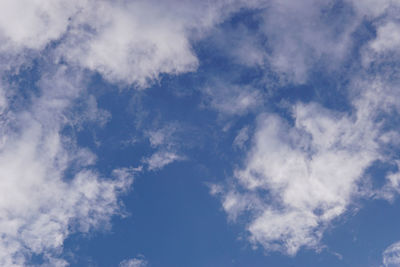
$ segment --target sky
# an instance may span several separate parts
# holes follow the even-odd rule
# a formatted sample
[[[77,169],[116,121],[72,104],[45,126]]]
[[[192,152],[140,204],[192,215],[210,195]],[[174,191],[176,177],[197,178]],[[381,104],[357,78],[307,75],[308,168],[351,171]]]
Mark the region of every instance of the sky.
[[[179,267],[263,267],[356,266],[385,267],[400,266],[400,22],[400,0],[214,0],[1,0],[0,9],[0,266]]]

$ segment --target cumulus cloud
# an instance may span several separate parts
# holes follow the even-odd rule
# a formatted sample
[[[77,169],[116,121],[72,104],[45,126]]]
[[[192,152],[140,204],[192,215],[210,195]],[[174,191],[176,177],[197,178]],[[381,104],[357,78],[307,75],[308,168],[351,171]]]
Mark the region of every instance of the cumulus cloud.
[[[93,19],[88,21],[83,21],[71,30],[60,51],[67,60],[99,72],[107,79],[114,82],[124,82],[128,84],[134,83],[142,87],[146,86],[149,81],[156,79],[160,73],[168,73],[175,74],[195,70],[198,64],[197,59],[192,50],[188,39],[185,34],[184,24],[180,21],[180,17],[175,17],[171,14],[165,13],[163,7],[150,2],[138,1],[125,4],[104,1],[97,4],[95,9],[85,11],[89,13],[84,16]],[[86,26],[94,28],[89,32],[82,30],[82,24],[89,24]]]
[[[302,105],[298,104],[294,109],[293,117],[296,123],[292,126],[277,116],[268,114],[260,116],[252,147],[248,153],[244,168],[235,170],[236,179],[242,190],[232,189],[225,194],[223,200],[223,205],[228,214],[233,213],[235,218],[241,212],[250,210],[253,215],[247,227],[252,242],[263,245],[267,250],[278,250],[294,255],[301,246],[316,247],[321,236],[324,228],[330,221],[343,213],[349,204],[356,190],[357,182],[362,176],[365,169],[375,160],[379,158],[377,138],[378,133],[373,124],[358,116],[352,117],[325,109],[315,104]]]
[[[2,41],[0,51],[8,53],[13,52],[17,52],[24,49],[43,49],[49,42],[60,38],[62,34],[66,31],[69,23],[69,19],[76,14],[86,1],[57,1],[37,0],[32,1],[18,0],[20,1],[5,0],[0,3],[1,16],[0,23],[0,37]]]

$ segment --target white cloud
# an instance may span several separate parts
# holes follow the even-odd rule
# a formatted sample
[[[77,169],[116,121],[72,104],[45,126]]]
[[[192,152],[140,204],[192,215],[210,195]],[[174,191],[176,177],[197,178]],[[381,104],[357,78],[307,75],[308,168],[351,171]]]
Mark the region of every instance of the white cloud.
[[[175,17],[164,9],[158,4],[139,1],[128,3],[112,3],[105,1],[97,4],[95,9],[86,11],[85,18],[91,19],[79,22],[93,28],[90,32],[82,30],[82,25],[78,24],[70,32],[60,52],[64,56],[71,62],[75,62],[94,71],[98,71],[107,79],[113,82],[133,83],[143,88],[151,81],[157,79],[160,73],[168,73],[175,74],[195,70],[198,64],[196,56],[192,52],[190,44],[185,32],[184,24],[180,21],[180,17]]]
[[[178,131],[182,131],[181,126],[177,123],[169,123],[169,124],[145,132],[145,135],[148,139],[151,147],[155,149],[155,151],[151,156],[143,158],[141,161],[147,165],[148,170],[159,170],[167,165],[172,163],[176,161],[180,161],[186,159],[177,152],[180,146],[179,144],[179,140],[177,137]]]
[[[258,3],[259,13],[254,19],[259,23],[259,31],[251,32],[244,27],[237,27],[236,32],[222,33],[223,37],[234,39],[229,43],[225,44],[225,48],[242,64],[259,66],[278,75],[281,83],[306,83],[309,77],[309,73],[317,66],[321,70],[329,72],[338,70],[351,55],[354,44],[354,34],[366,20],[375,23],[387,14],[391,7],[398,8],[399,2],[395,0],[389,0],[377,1],[373,0],[361,1],[347,0],[340,3],[336,1],[327,1],[305,0],[299,1],[279,0],[265,2],[261,1]],[[373,46],[377,49],[385,45],[395,46],[398,38],[396,23],[390,23],[378,29],[378,35],[387,36]],[[394,11],[387,16],[392,18],[396,16]],[[235,33],[241,37],[235,38]]]
[[[317,104],[296,104],[292,110],[292,123],[276,115],[264,114],[259,116],[256,130],[252,140],[252,146],[248,152],[243,167],[235,169],[233,181],[226,188],[219,186],[214,193],[222,195],[222,204],[230,219],[234,220],[239,216],[246,217],[249,240],[255,245],[262,245],[266,251],[274,250],[293,255],[302,247],[319,248],[321,238],[326,227],[348,209],[356,197],[371,196],[392,200],[399,191],[399,172],[389,173],[384,186],[380,188],[367,188],[361,187],[368,177],[364,176],[366,170],[377,160],[398,165],[398,160],[384,151],[389,147],[398,146],[398,134],[396,129],[387,128],[387,123],[393,110],[400,110],[398,103],[393,99],[398,99],[394,81],[389,81],[384,73],[368,79],[354,77],[350,85],[353,109],[348,113],[343,113],[321,107]]]
[[[347,2],[351,3],[355,8],[358,13],[362,16],[366,16],[369,18],[375,18],[380,16],[385,13],[390,6],[399,4],[399,0],[380,0],[382,1],[370,0],[359,1],[355,0],[347,0]]]
[[[221,21],[230,13],[244,6],[253,6],[252,1],[216,1],[212,5],[204,2],[187,0],[183,1],[116,1],[100,0],[69,1],[35,0],[31,1],[23,0],[5,0],[0,3],[0,50],[4,67],[8,68],[22,62],[25,55],[40,52],[53,41],[57,41],[54,45],[59,58],[99,73],[105,78],[112,82],[127,84],[133,84],[138,87],[144,88],[159,78],[160,74],[177,74],[195,70],[198,65],[198,60],[191,47],[191,41],[200,38],[212,27]],[[17,56],[20,60],[16,61]]]
[[[241,87],[236,85],[230,84],[222,84],[221,82],[217,82],[212,86],[203,88],[204,100],[204,105],[208,107],[212,108],[220,112],[220,114],[233,115],[243,115],[251,111],[254,111],[258,106],[262,104],[262,93],[254,88],[246,86]]]
[[[366,68],[370,67],[370,64],[380,64],[384,62],[396,62],[400,55],[400,52],[398,48],[400,44],[400,25],[396,20],[387,19],[385,22],[385,20],[377,22],[376,25],[377,34],[376,38],[370,41],[367,46],[363,48],[362,54],[363,58],[363,64]],[[393,70],[397,67],[393,66]]]
[[[26,63],[34,57],[39,55],[38,53],[44,49],[53,41],[59,40],[65,34],[68,29],[70,22],[89,1],[83,0],[84,1],[42,0],[5,0],[0,2],[0,57],[1,59],[0,68],[7,70],[17,68]]]
[[[390,50],[398,50],[398,48],[400,44],[400,25],[397,24],[393,22],[389,22],[377,28],[377,38],[373,40],[370,44],[371,48],[377,52],[380,52]]]
[[[149,170],[158,170],[163,168],[163,167],[176,161],[180,161],[185,159],[184,157],[179,155],[174,152],[168,151],[160,150],[156,152],[151,156],[143,159],[143,162],[147,164]]]
[[[155,148],[158,147],[170,148],[176,146],[177,138],[176,136],[177,132],[181,130],[181,126],[177,123],[170,123],[160,128],[159,128],[147,131],[146,134],[149,140],[151,146]]]
[[[86,149],[79,148],[71,138],[61,135],[61,129],[67,123],[75,123],[70,117],[68,110],[83,88],[79,74],[61,67],[54,73],[45,75],[39,83],[40,96],[32,99],[32,104],[25,106],[23,110],[14,110],[10,108],[1,118],[2,129],[1,133],[0,166],[0,266],[25,266],[29,261],[30,256],[35,254],[42,255],[47,263],[53,266],[64,266],[68,264],[59,256],[65,239],[72,233],[78,231],[85,232],[101,227],[108,227],[111,215],[118,214],[120,206],[118,196],[129,188],[132,181],[132,175],[117,169],[114,173],[114,178],[105,178],[88,166],[94,164],[95,156]],[[75,167],[70,176],[66,176],[66,171],[73,165]]]
[[[122,267],[144,267],[149,265],[143,256],[140,256],[132,259],[122,261],[119,266]]]
[[[327,71],[336,69],[346,57],[348,54],[351,43],[351,35],[357,25],[360,21],[349,21],[345,14],[337,13],[336,16],[344,18],[333,21],[327,18],[327,14],[333,6],[332,1],[317,1],[313,0],[293,1],[283,0],[285,1],[270,1],[269,7],[264,11],[261,22],[261,29],[267,39],[268,52],[264,52],[264,57],[273,71],[281,76],[283,81],[287,81],[297,83],[305,83],[308,78],[309,72],[316,63],[327,60],[330,64],[322,64]]]
[[[98,109],[94,98],[89,98],[86,108],[79,118],[74,116],[73,104],[76,99],[86,96],[81,79],[86,69],[98,72],[106,79],[112,82],[135,85],[142,88],[157,80],[162,73],[175,74],[195,70],[199,62],[192,49],[190,40],[200,38],[211,27],[220,21],[229,13],[246,4],[234,1],[219,1],[212,5],[196,1],[94,1],[7,0],[0,3],[0,57],[2,61],[2,70],[14,67],[17,75],[19,65],[28,64],[31,57],[40,56],[45,62],[40,70],[46,72],[38,85],[40,92],[38,97],[32,97],[32,104],[17,110],[8,109],[7,96],[10,90],[1,95],[0,102],[2,113],[1,122],[0,178],[0,225],[0,266],[21,266],[27,264],[31,255],[36,254],[42,255],[49,265],[62,266],[68,264],[59,257],[64,240],[74,231],[87,231],[107,224],[111,216],[119,211],[118,195],[132,184],[132,169],[116,169],[113,179],[107,179],[89,167],[96,160],[96,156],[86,149],[79,148],[72,138],[60,134],[66,123],[77,127],[84,119],[105,123],[109,116]],[[162,149],[145,160],[150,170],[158,169],[184,157]],[[152,145],[166,147],[167,138],[154,134],[151,139]],[[51,64],[65,62],[68,68]],[[64,176],[69,172],[73,169],[71,177]]]
[[[58,39],[67,29],[69,23],[68,19],[76,14],[81,6],[80,2],[84,5],[85,1],[64,1],[58,0],[54,1],[42,0],[19,0],[15,1],[11,0],[5,0],[0,2],[0,35],[1,41],[0,51],[5,52],[15,51],[21,49],[43,49],[50,41]]]
[[[244,168],[235,171],[235,176],[244,193],[239,193],[233,188],[224,195],[223,206],[230,216],[234,217],[246,210],[250,210],[253,214],[247,228],[250,234],[250,240],[255,244],[261,244],[266,250],[278,250],[294,255],[301,246],[316,247],[324,228],[330,221],[343,213],[349,204],[356,189],[357,182],[362,176],[365,169],[375,160],[379,157],[375,139],[378,133],[371,123],[365,122],[365,118],[359,117],[354,118],[327,110],[315,104],[303,105],[298,104],[294,109],[295,126],[291,126],[280,118],[272,115],[264,115],[260,117],[257,130],[253,139],[253,145],[248,154]]]
[[[271,250],[281,250],[293,255],[302,246],[317,247],[325,225],[345,211],[357,189],[356,185],[368,165],[376,159],[386,159],[379,153],[380,143],[389,144],[398,136],[381,133],[370,113],[397,105],[391,98],[396,95],[384,76],[366,84],[359,100],[353,100],[354,114],[337,113],[312,104],[295,106],[294,113],[295,125],[290,125],[281,118],[271,115],[260,116],[258,128],[244,167],[235,171],[236,186],[243,190],[229,189],[223,192],[223,206],[233,220],[245,210],[251,211],[252,217],[248,225],[251,240]],[[95,162],[95,155],[77,146],[74,141],[60,134],[62,127],[67,123],[78,123],[66,114],[74,99],[80,98],[84,85],[80,81],[81,72],[70,73],[61,67],[58,73],[44,77],[39,84],[41,95],[25,110],[8,110],[7,91],[0,95],[1,119],[0,148],[0,266],[23,266],[33,253],[44,255],[50,265],[61,266],[67,263],[58,257],[64,240],[73,231],[87,231],[107,223],[110,217],[119,211],[117,197],[132,181],[133,172],[129,169],[119,169],[114,172],[115,179],[105,179],[88,167]],[[199,62],[191,47],[191,42],[202,37],[207,30],[223,20],[228,14],[244,6],[260,7],[260,1],[216,1],[213,5],[203,1],[95,1],[5,0],[0,3],[0,53],[3,69],[24,62],[24,55],[42,52],[53,41],[59,41],[48,52],[76,67],[98,72],[111,82],[135,85],[144,88],[159,78],[162,73],[177,74],[195,70]],[[297,1],[275,1],[268,1],[268,7],[263,14],[262,31],[268,38],[268,53],[252,49],[252,44],[243,43],[240,57],[243,63],[261,65],[267,62],[276,71],[295,84],[305,82],[311,66],[326,56],[334,68],[348,54],[351,43],[351,35],[366,15],[373,19],[385,13],[397,1],[349,1],[358,11],[357,17],[335,27],[322,21],[321,8],[329,9],[329,5],[313,0]],[[261,105],[261,93],[251,88],[217,86],[204,91],[211,99],[209,105],[224,114],[243,115]],[[144,160],[150,171],[184,158],[173,151],[164,150],[169,137],[165,132],[151,132],[150,141],[153,146],[163,148]],[[378,26],[377,39],[373,41],[364,56],[396,49],[398,25],[392,21]],[[107,114],[99,118],[94,100],[89,100],[87,119],[106,121]],[[388,187],[398,188],[398,174],[388,175]],[[65,177],[65,173],[73,164],[78,167],[73,177]],[[244,133],[234,142],[241,146],[248,135]],[[357,89],[362,86],[354,82]]]
[[[243,149],[245,144],[249,138],[249,127],[247,126],[240,129],[240,130],[235,138],[233,142],[233,145],[241,149]]]
[[[322,4],[311,1],[271,1],[262,18],[262,29],[268,39],[269,50],[265,56],[273,71],[282,73],[289,83],[306,83],[309,72],[321,58],[332,58],[333,68],[343,60],[349,59],[349,53],[353,40],[353,32],[366,19],[372,20],[377,28],[377,38],[366,44],[361,50],[363,66],[350,72],[350,83],[347,87],[351,109],[345,113],[327,109],[313,103],[293,105],[292,119],[287,120],[272,114],[260,114],[250,150],[247,153],[242,167],[235,170],[233,179],[225,186],[212,186],[212,193],[222,195],[222,205],[231,220],[243,215],[250,240],[255,246],[260,245],[267,251],[280,251],[294,256],[301,247],[318,248],[325,228],[348,209],[358,196],[392,199],[399,193],[399,172],[390,173],[386,178],[386,184],[381,188],[365,188],[366,179],[365,172],[376,160],[399,166],[394,154],[384,152],[389,147],[398,147],[398,129],[390,123],[391,116],[396,116],[400,110],[398,102],[398,68],[394,63],[388,67],[385,63],[398,61],[397,31],[398,27],[395,16],[388,11],[388,6],[398,5],[398,1],[347,1],[354,9],[346,13],[339,25],[331,20],[323,22],[332,2]],[[322,68],[331,68],[326,61],[320,61]],[[230,91],[225,93],[225,100],[230,98]],[[224,99],[222,92],[219,99]]]
[[[386,267],[391,267],[400,266],[400,242],[398,242],[391,245],[387,248],[385,250],[382,255],[383,257],[383,265]]]

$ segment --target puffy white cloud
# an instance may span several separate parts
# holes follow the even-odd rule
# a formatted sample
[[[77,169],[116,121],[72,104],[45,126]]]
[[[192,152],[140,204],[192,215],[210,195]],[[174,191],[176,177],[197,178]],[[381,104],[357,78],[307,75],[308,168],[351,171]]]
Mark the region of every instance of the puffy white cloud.
[[[330,221],[343,213],[349,204],[356,190],[357,182],[362,176],[365,169],[375,160],[379,158],[376,138],[378,134],[372,123],[367,123],[363,117],[350,117],[344,114],[332,112],[314,104],[303,105],[299,104],[294,109],[295,124],[291,126],[281,118],[273,115],[262,115],[259,120],[252,147],[248,153],[244,168],[235,170],[235,176],[242,190],[230,189],[224,196],[223,205],[228,214],[233,213],[233,218],[242,212],[249,210],[253,214],[247,228],[250,234],[250,240],[256,244],[261,244],[268,250],[279,250],[294,255],[301,246],[316,247],[324,228]]]
[[[5,0],[0,2],[0,40],[2,40],[0,47],[0,52],[17,52],[21,49],[42,49],[51,41],[59,39],[67,29],[69,23],[69,19],[77,13],[82,5],[83,7],[87,1],[64,1],[58,0],[54,1],[40,0],[19,0],[15,1],[9,0]]]
[[[193,53],[188,39],[185,33],[185,25],[180,19],[164,9],[162,5],[144,1],[137,1],[129,3],[112,3],[104,1],[97,4],[95,9],[85,10],[83,19],[90,18],[81,22],[72,29],[59,51],[67,60],[99,72],[107,79],[114,82],[134,83],[142,87],[146,86],[148,82],[158,78],[159,73],[166,73],[177,74],[183,72],[196,70],[197,64],[197,58]],[[93,29],[87,31],[83,30],[85,25]]]
[[[400,25],[397,24],[393,22],[389,22],[377,28],[377,38],[373,40],[370,44],[371,48],[377,52],[385,51],[390,50],[397,50],[400,44]]]

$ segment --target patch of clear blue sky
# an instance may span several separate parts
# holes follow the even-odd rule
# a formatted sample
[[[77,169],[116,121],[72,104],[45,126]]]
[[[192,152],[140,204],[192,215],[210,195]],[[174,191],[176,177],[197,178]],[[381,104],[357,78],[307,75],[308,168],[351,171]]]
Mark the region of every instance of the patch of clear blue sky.
[[[240,219],[235,223],[228,222],[218,200],[209,194],[207,183],[223,182],[232,175],[232,170],[244,160],[245,152],[232,148],[232,143],[239,129],[246,125],[252,125],[259,112],[274,112],[290,120],[290,112],[277,104],[284,99],[291,103],[315,101],[326,107],[346,112],[350,111],[345,88],[348,82],[348,75],[359,63],[358,48],[375,34],[372,26],[367,22],[354,33],[355,42],[353,56],[338,69],[327,73],[322,60],[312,68],[306,84],[300,85],[288,84],[280,88],[271,88],[262,80],[265,75],[274,76],[272,72],[258,67],[246,67],[234,61],[226,51],[229,43],[217,43],[213,36],[193,45],[200,62],[197,72],[176,76],[163,76],[159,83],[143,91],[137,91],[130,88],[118,88],[106,82],[98,75],[93,75],[88,92],[96,96],[99,106],[112,114],[110,121],[103,127],[87,124],[82,129],[64,133],[76,135],[81,146],[90,148],[98,157],[96,167],[105,177],[109,176],[112,169],[140,165],[143,157],[149,156],[154,152],[145,136],[146,131],[177,122],[184,129],[177,133],[180,144],[176,149],[181,154],[186,156],[187,160],[171,164],[158,171],[144,172],[137,175],[132,190],[122,200],[129,215],[125,218],[113,217],[111,230],[102,232],[90,233],[86,236],[72,235],[65,241],[64,256],[71,262],[71,266],[117,266],[120,261],[143,254],[152,266],[208,266],[378,266],[381,261],[381,253],[387,245],[400,239],[399,225],[400,217],[397,202],[393,205],[383,201],[358,201],[361,210],[352,207],[348,213],[335,221],[325,234],[322,242],[328,246],[320,252],[302,249],[294,258],[276,253],[266,254],[261,248],[253,249],[246,240],[244,222]],[[263,92],[274,91],[264,95],[264,105],[256,112],[221,119],[217,111],[202,107],[203,100],[202,87],[212,85],[216,79],[224,83],[243,86],[250,85]],[[219,26],[219,30],[233,33],[238,26],[245,27],[251,32],[258,32],[257,12],[246,10]],[[34,64],[13,78],[18,86],[33,88],[41,66]],[[329,13],[329,22],[339,16],[351,19],[345,6],[336,5]],[[378,181],[392,166],[375,165],[367,171]],[[260,35],[258,40],[268,50],[268,37]],[[222,129],[228,120],[233,126],[225,133]],[[40,257],[33,256],[33,262],[40,262]],[[137,141],[127,146],[132,137]],[[343,260],[334,254],[342,254]]]

